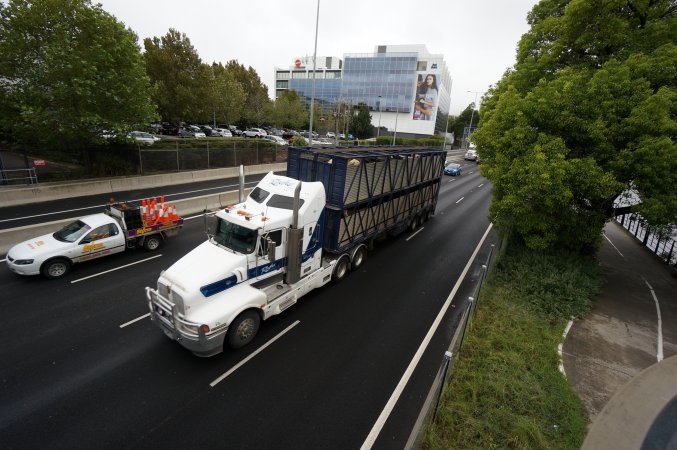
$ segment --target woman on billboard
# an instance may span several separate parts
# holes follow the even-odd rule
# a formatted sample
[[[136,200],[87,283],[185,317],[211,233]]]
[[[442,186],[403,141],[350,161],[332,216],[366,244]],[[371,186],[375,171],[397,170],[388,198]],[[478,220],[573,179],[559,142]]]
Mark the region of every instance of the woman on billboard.
[[[416,112],[420,112],[419,120],[432,120],[434,108],[438,95],[438,91],[436,81],[436,76],[433,74],[428,74],[423,85],[418,92],[420,93],[417,97],[417,103],[415,109]]]

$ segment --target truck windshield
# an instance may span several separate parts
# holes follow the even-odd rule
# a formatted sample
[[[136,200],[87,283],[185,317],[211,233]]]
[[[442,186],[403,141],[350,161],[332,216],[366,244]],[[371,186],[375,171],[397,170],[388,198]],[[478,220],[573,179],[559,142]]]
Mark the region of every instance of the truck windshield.
[[[58,240],[64,242],[74,242],[90,230],[91,228],[82,221],[78,220],[67,225],[57,232],[53,234],[53,237]]]
[[[216,243],[236,252],[245,254],[249,254],[254,252],[256,245],[257,231],[249,229],[221,219],[219,219],[216,232],[213,238]]]

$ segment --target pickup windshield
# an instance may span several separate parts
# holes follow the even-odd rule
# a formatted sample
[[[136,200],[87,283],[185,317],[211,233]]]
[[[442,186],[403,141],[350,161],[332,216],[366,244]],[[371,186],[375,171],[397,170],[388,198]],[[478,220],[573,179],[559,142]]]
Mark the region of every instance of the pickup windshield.
[[[69,224],[65,226],[59,231],[53,234],[53,237],[58,240],[64,242],[74,242],[90,230],[91,228],[82,221],[78,220]]]
[[[219,219],[216,232],[213,238],[216,243],[238,253],[249,254],[254,252],[256,245],[257,231],[246,228],[221,219]]]

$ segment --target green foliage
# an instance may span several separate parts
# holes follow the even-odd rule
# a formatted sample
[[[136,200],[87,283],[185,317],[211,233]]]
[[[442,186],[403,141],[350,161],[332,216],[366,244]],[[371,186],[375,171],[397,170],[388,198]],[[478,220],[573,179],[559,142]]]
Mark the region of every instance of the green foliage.
[[[260,126],[268,121],[273,111],[273,107],[268,95],[268,90],[266,85],[262,83],[257,73],[252,67],[246,68],[235,60],[231,60],[226,65],[226,69],[242,87],[245,95],[245,100],[240,106],[240,119],[238,123],[245,128],[255,126]]]
[[[308,145],[307,141],[301,136],[297,136],[294,140],[293,139],[292,146],[299,147],[304,147]]]
[[[149,97],[149,84],[135,34],[112,16],[87,0],[71,0],[66,2],[10,0],[0,11],[0,128],[7,139],[24,147],[46,145],[68,148],[80,148],[101,141],[100,130],[129,130],[155,119],[155,111]]]
[[[470,126],[471,118],[473,119],[473,127],[477,126],[479,115],[476,109],[473,116],[473,111],[476,107],[475,103],[470,103],[461,113],[459,116],[453,116],[449,117],[448,133],[454,133],[455,141],[459,141],[463,138],[464,128]]]
[[[350,129],[355,136],[359,139],[365,139],[371,137],[373,134],[373,127],[371,124],[371,115],[366,104],[360,103],[358,106],[357,114],[353,115],[350,125]]]
[[[521,235],[530,248],[562,247],[574,250],[590,250],[599,245],[602,227],[611,214],[614,197],[630,186],[637,189],[644,203],[636,208],[652,225],[663,227],[677,223],[677,146],[675,142],[677,128],[677,12],[668,0],[639,4],[615,1],[600,4],[585,1],[543,0],[529,14],[531,29],[520,41],[515,68],[507,72],[483,100],[479,130],[472,135],[483,161],[481,171],[495,184],[490,216],[503,232],[510,229]]]
[[[274,104],[272,118],[271,122],[281,127],[295,129],[300,129],[308,119],[308,113],[303,104],[301,99],[295,91],[289,90],[282,93],[277,99]]]
[[[454,364],[450,381],[445,389],[435,425],[426,430],[423,449],[443,449],[472,448],[571,449],[580,448],[586,433],[586,414],[582,404],[558,369],[557,349],[566,322],[571,314],[577,314],[587,309],[587,300],[594,292],[599,281],[597,272],[589,259],[555,253],[531,252],[518,245],[510,245],[477,300],[477,309]]]

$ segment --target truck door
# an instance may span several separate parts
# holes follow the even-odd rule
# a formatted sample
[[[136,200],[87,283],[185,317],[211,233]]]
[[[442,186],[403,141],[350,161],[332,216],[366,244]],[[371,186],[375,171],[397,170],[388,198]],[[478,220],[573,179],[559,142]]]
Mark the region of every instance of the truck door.
[[[262,279],[281,272],[284,267],[286,243],[286,236],[283,228],[265,233],[261,236],[257,251],[257,257],[258,265],[257,278]],[[267,245],[268,238],[274,247],[274,258],[270,261]]]
[[[72,259],[79,262],[97,258],[124,251],[125,247],[125,237],[116,223],[110,223],[98,227],[92,230],[79,241],[75,256]]]

